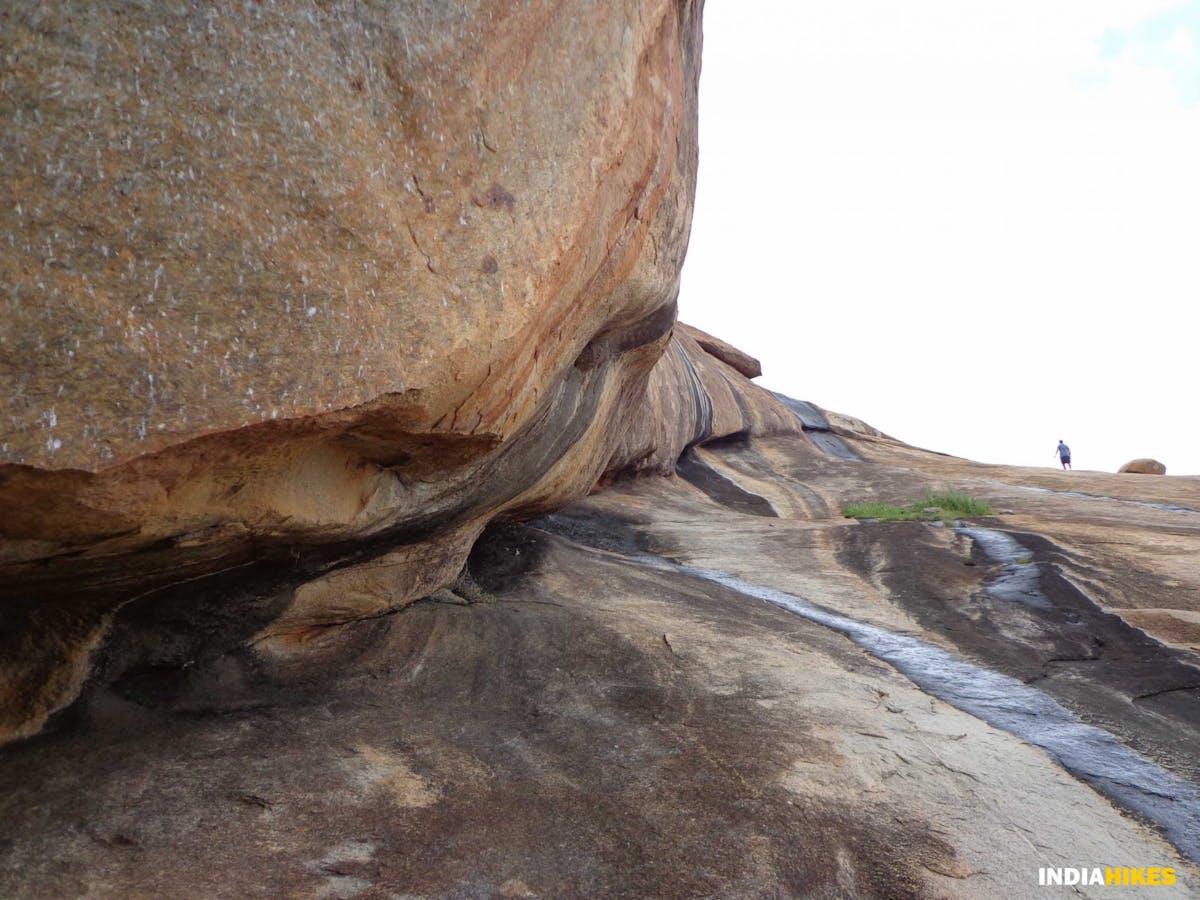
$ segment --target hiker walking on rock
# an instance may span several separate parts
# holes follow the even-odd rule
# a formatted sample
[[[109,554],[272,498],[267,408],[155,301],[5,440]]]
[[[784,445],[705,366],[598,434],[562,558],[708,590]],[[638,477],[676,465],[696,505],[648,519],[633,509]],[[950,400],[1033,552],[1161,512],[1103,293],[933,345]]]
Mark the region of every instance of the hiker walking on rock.
[[[1071,469],[1071,452],[1069,446],[1065,444],[1061,437],[1056,450],[1056,454],[1060,460],[1064,470]]]

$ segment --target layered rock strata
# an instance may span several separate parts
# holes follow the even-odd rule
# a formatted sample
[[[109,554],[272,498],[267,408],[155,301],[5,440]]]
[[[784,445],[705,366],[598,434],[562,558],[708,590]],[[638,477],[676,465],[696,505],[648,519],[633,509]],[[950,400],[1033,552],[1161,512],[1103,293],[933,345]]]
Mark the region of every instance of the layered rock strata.
[[[743,371],[762,371],[757,360],[723,342],[713,345],[700,330],[681,324],[677,326],[670,346],[651,372],[644,402],[640,405],[606,469],[606,476],[642,473],[670,474],[687,447],[730,436],[802,434],[803,423],[771,393],[750,383]]]

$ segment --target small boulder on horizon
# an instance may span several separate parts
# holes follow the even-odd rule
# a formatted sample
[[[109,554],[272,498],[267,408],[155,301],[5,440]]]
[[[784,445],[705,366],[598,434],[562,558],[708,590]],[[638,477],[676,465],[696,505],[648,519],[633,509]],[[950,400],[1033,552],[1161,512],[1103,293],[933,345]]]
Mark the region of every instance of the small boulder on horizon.
[[[1154,459],[1148,458],[1139,458],[1126,463],[1118,469],[1118,473],[1161,475],[1166,475],[1166,466],[1162,463]]]

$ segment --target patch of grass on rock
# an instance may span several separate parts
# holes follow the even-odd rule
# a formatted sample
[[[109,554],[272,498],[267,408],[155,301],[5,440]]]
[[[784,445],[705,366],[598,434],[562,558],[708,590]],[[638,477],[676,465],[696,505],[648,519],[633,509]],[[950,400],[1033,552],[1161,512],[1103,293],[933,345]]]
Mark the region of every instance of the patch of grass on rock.
[[[843,510],[843,516],[858,519],[872,519],[880,521],[927,521],[936,520],[949,521],[959,517],[992,515],[991,507],[985,502],[961,493],[930,493],[922,500],[914,502],[905,507],[875,502],[849,503]]]
[[[886,503],[853,503],[846,506],[842,512],[845,517],[860,519],[876,519],[880,521],[897,521],[916,520],[924,517],[920,508],[903,508],[887,504]]]

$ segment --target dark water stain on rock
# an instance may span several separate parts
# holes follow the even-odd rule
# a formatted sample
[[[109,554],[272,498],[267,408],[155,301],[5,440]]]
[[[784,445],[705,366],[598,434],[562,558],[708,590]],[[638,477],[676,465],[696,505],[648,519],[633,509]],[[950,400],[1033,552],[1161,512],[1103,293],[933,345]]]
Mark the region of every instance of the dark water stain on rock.
[[[777,518],[778,514],[767,499],[742,488],[727,477],[689,451],[680,458],[675,467],[676,474],[706,494],[709,498],[731,510],[742,514]]]
[[[1006,675],[976,665],[922,639],[892,631],[835,612],[796,595],[746,581],[727,573],[694,566],[677,566],[682,575],[701,578],[767,602],[839,632],[901,672],[924,691],[1049,752],[1067,770],[1162,829],[1176,848],[1195,862],[1200,861],[1200,787],[1164,769],[1130,749],[1109,732],[1083,722],[1043,691]]]
[[[1111,731],[1136,750],[1176,774],[1193,781],[1200,780],[1200,672],[1187,652],[1163,645],[1114,614],[1103,610],[1063,573],[1067,554],[1045,538],[1031,534],[984,535],[991,554],[976,542],[964,548],[977,565],[971,569],[926,526],[913,523],[895,523],[847,530],[839,549],[838,560],[850,570],[877,581],[882,589],[928,630],[945,638],[970,658],[1044,690],[1089,723]]]
[[[492,209],[504,209],[512,213],[515,206],[515,198],[513,194],[498,183],[494,183],[485,192],[482,205]]]

